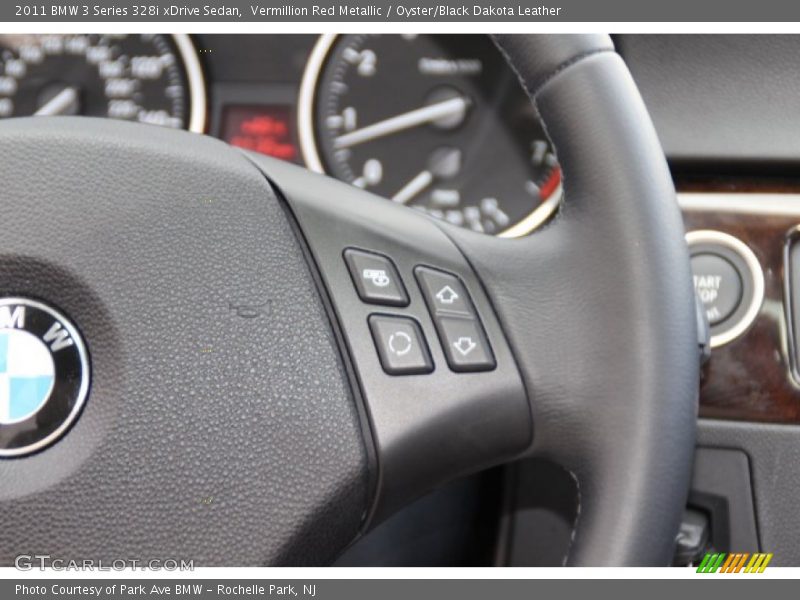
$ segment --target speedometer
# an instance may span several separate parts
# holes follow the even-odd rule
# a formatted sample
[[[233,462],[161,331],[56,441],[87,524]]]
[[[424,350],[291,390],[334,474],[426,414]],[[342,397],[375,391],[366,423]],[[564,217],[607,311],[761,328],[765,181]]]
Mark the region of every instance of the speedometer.
[[[67,115],[82,115],[114,118],[202,132],[205,124],[205,91],[199,60],[190,39],[184,35],[96,35],[92,34],[58,35],[0,34],[0,117]]]
[[[311,55],[301,87],[299,114],[300,141],[307,166],[464,228],[510,238],[527,234],[553,214],[561,198],[561,177],[557,159],[531,103],[511,69],[488,37],[473,35],[322,35]]]

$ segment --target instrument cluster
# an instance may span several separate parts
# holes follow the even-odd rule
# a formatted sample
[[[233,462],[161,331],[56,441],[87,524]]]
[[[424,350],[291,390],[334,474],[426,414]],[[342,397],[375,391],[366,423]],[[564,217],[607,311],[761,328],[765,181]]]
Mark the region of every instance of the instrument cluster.
[[[50,35],[0,34],[0,117],[79,115],[120,119],[214,135],[238,147],[292,161],[475,232],[508,237],[524,236],[551,217],[563,196],[558,161],[534,109],[516,77],[488,36],[475,35],[200,35]]]

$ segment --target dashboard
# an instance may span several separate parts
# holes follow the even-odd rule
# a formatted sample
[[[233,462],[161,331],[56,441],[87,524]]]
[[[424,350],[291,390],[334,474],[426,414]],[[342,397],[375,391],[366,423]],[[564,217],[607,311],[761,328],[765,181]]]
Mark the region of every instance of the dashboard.
[[[0,34],[0,118],[34,115],[88,115],[114,118],[208,134],[233,145],[305,166],[456,225],[485,234],[511,238],[527,235],[556,216],[564,192],[557,157],[538,118],[515,77],[486,35],[13,35]],[[792,62],[800,53],[800,36],[697,36],[623,35],[613,38],[645,99],[672,169],[695,268],[695,282],[710,324],[711,359],[704,364],[701,384],[699,445],[743,449],[753,465],[753,492],[732,492],[730,497],[757,498],[760,512],[784,517],[761,525],[770,551],[781,547],[800,562],[797,525],[787,527],[798,489],[790,482],[777,484],[800,456],[790,428],[759,429],[800,422],[800,197],[798,144],[800,72]],[[496,472],[488,472],[488,482],[465,481],[427,500],[438,527],[448,530],[452,548],[438,556],[436,544],[422,544],[430,562],[455,560],[479,564],[490,563],[495,527],[475,515],[505,511],[496,495],[502,484]],[[542,525],[527,506],[555,505],[553,486],[537,487],[530,469],[544,470],[566,498],[573,496],[572,481],[544,464],[519,469],[519,485],[509,563],[528,564],[531,555],[550,552],[560,561],[559,549],[521,548],[541,537]],[[372,556],[400,555],[397,560],[417,564],[420,546],[398,544],[417,522],[419,538],[428,539],[431,520],[419,505],[417,517],[388,524],[397,531],[355,548],[351,564],[366,564]],[[562,538],[569,543],[572,504],[566,517],[545,527],[563,527]],[[703,481],[696,499],[710,494]],[[523,497],[526,488],[542,497]]]
[[[239,147],[303,165],[455,225],[489,235],[512,237],[527,235],[555,215],[563,194],[558,160],[539,119],[516,78],[487,36],[475,35],[52,35],[4,34],[0,36],[0,118],[36,115],[92,115],[207,133]],[[795,136],[797,112],[785,92],[800,89],[800,79],[785,57],[800,52],[796,36],[624,36],[614,38],[644,96],[672,167],[697,268],[696,279],[711,325],[712,360],[705,368],[700,416],[770,422],[800,422],[799,346],[785,279],[785,233],[794,228],[800,203],[793,203],[797,157]]]

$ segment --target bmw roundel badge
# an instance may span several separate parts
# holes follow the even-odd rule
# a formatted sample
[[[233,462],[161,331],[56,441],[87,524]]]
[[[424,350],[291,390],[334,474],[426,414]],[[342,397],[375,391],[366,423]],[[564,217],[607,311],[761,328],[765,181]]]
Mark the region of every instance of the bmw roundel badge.
[[[16,457],[35,452],[56,440],[69,428],[79,414],[87,396],[90,378],[87,351],[78,331],[62,314],[40,302],[22,298],[0,298],[0,457]]]

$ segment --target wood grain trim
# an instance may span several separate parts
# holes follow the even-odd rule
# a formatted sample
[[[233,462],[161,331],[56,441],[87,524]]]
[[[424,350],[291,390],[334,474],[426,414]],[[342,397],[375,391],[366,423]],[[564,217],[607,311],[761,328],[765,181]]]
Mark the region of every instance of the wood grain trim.
[[[709,229],[730,234],[742,241],[754,252],[762,267],[765,281],[765,298],[758,316],[749,330],[731,343],[713,350],[711,359],[704,369],[701,387],[700,412],[701,417],[781,423],[800,423],[800,388],[792,375],[791,356],[785,306],[784,273],[784,253],[787,233],[800,224],[800,193],[749,193],[679,193],[679,199],[687,231]]]

